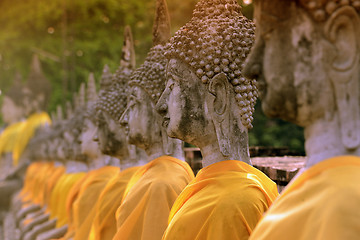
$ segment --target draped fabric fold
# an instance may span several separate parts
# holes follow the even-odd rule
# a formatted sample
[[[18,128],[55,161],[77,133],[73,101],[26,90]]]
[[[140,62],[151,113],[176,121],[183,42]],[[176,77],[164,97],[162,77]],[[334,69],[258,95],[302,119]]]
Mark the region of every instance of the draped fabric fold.
[[[48,124],[51,124],[51,120],[49,115],[45,112],[41,112],[39,113],[35,113],[29,116],[26,121],[24,125],[22,126],[21,130],[17,135],[14,148],[13,151],[13,163],[15,167],[17,165],[20,158],[28,143],[35,133],[36,129],[40,126]]]
[[[176,198],[184,188],[194,177],[192,170],[187,163],[175,158],[168,156],[162,156],[150,162],[139,169],[130,180],[122,203],[116,213],[118,230],[113,240],[122,239],[129,239],[136,240],[140,239],[153,240],[160,240],[167,226],[167,221],[170,210]]]
[[[250,239],[257,240],[266,240],[270,239],[283,240],[287,239],[298,240],[312,239],[317,240],[324,239],[328,240],[337,239],[343,239],[352,240],[359,239],[360,233],[360,211],[356,210],[360,202],[360,190],[359,186],[360,178],[360,157],[350,156],[340,156],[326,160],[315,165],[305,171],[291,183],[287,187],[275,202],[255,229]]]
[[[115,217],[117,208],[120,206],[126,187],[130,179],[133,175],[140,167],[132,167],[120,172],[109,180],[109,181],[100,195],[95,207],[95,214],[88,240],[111,240],[114,236],[116,232],[117,228],[116,223],[116,217]]]
[[[239,240],[248,239],[253,230],[265,211],[266,211],[278,195],[276,184],[260,171],[247,164],[240,161],[230,160],[219,162],[211,165],[201,170],[193,181],[188,184],[188,185],[178,197],[171,210],[169,218],[169,225],[162,239],[169,240],[183,239],[202,240],[211,240],[226,239]]]

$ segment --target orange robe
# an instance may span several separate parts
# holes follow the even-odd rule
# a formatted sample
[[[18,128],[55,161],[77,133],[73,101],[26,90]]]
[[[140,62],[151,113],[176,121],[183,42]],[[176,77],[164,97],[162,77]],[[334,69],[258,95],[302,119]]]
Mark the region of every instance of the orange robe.
[[[167,221],[170,210],[176,198],[185,187],[194,177],[192,170],[187,163],[175,158],[168,156],[162,156],[141,167],[133,176],[129,183],[122,203],[116,213],[118,229],[116,234],[113,240],[122,239],[127,239],[136,240],[140,239],[155,240],[160,240],[167,226]]]
[[[276,184],[260,171],[243,162],[234,160],[228,160],[219,162],[202,169],[197,175],[195,179],[186,187],[177,199],[172,208],[169,219],[169,225],[162,239],[169,240],[183,239],[200,240],[216,240],[223,239],[240,240],[247,239],[264,213],[275,199],[278,195]]]
[[[350,156],[340,156],[326,160],[315,165],[305,171],[288,186],[274,203],[256,228],[250,239],[257,240],[270,240],[274,239],[279,240],[305,240],[309,239],[314,240],[336,240],[341,239],[352,240],[356,240],[360,238],[360,212],[358,208],[360,201],[360,157]]]
[[[61,176],[57,182],[51,194],[49,209],[51,214],[49,218],[57,218],[56,227],[61,227],[68,223],[68,216],[66,210],[66,204],[67,198],[72,186],[82,179],[86,174],[85,172],[81,172],[77,173],[66,173]]]
[[[25,124],[25,121],[21,121],[12,124],[5,128],[3,132],[0,133],[0,156],[4,153],[9,153],[13,151],[16,141],[18,133],[21,132],[22,129]]]
[[[62,175],[65,173],[66,169],[64,166],[54,166],[54,168],[51,174],[47,180],[46,178],[46,182],[44,192],[44,203],[48,206],[49,206],[51,197],[51,194],[56,184]]]
[[[22,131],[24,127],[25,124],[26,126],[26,121],[19,121],[21,122],[14,123],[5,128],[3,132],[0,133],[0,179],[5,179],[8,173],[13,167],[14,163],[12,157],[12,155],[18,136]],[[7,154],[6,156],[4,155]]]
[[[104,167],[90,171],[86,179],[82,185],[80,189],[79,194],[76,200],[73,204],[73,209],[74,219],[73,225],[75,233],[74,240],[83,240],[88,238],[95,214],[96,210],[95,206],[98,198],[108,182],[113,176],[117,175],[120,171],[119,167],[111,166],[106,166]]]
[[[30,164],[26,171],[24,181],[24,185],[21,191],[20,192],[19,196],[22,200],[24,202],[29,201],[32,199],[33,195],[33,189],[34,183],[36,179],[36,173],[38,170],[38,169],[42,167],[42,162],[35,162],[31,164]]]
[[[42,112],[38,113],[35,113],[29,116],[25,123],[25,124],[22,128],[21,132],[18,133],[13,151],[13,163],[15,167],[17,165],[19,160],[29,141],[33,136],[34,135],[37,128],[43,125],[50,124],[51,124],[51,120],[49,116],[46,112]]]
[[[99,197],[96,205],[95,210],[96,211],[92,226],[88,240],[112,240],[115,234],[117,229],[116,222],[116,216],[115,216],[117,208],[119,207],[122,201],[123,196],[126,187],[130,179],[134,174],[140,167],[132,167],[120,172],[116,175],[109,181]]]

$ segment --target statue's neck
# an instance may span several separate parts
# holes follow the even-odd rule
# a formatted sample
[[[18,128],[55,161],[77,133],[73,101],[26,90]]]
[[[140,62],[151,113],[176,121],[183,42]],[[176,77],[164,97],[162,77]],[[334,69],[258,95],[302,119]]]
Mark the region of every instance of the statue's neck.
[[[328,159],[332,157],[344,155],[360,155],[360,148],[352,150],[346,149],[342,143],[342,139],[339,122],[337,117],[335,116],[331,121],[322,119],[316,122],[305,128],[305,148],[308,159],[305,167],[308,168],[320,162]],[[360,129],[354,129],[354,131],[360,131]]]
[[[149,162],[155,159],[164,155],[165,155],[162,144],[159,142],[157,143],[155,143],[145,149],[145,151],[148,157],[147,159],[148,161]]]
[[[82,172],[86,172],[88,171],[88,167],[86,163],[72,160],[68,160],[65,165],[66,167],[66,173],[73,173]]]
[[[244,162],[251,165],[250,156],[249,157],[248,137],[247,130],[242,129],[238,126],[242,125],[233,121],[229,121],[231,124],[227,128],[229,132],[226,134],[220,134],[214,133],[215,135],[211,134],[207,137],[208,141],[199,143],[198,145],[201,151],[203,159],[202,162],[203,167],[206,167],[214,163],[227,160],[236,160]],[[220,138],[225,138],[221,139],[229,144],[224,144],[224,148],[220,148],[219,144]]]
[[[205,146],[200,147],[201,153],[203,158],[202,163],[203,167],[206,167],[210,165],[221,161],[232,160],[236,160],[244,162],[251,165],[251,163],[248,151],[248,146],[241,146],[239,145],[232,148],[230,148],[230,152],[229,156],[225,156],[221,153],[219,145],[217,141],[212,143]]]
[[[88,170],[92,170],[100,168],[106,165],[105,160],[106,162],[105,156],[103,155],[99,155],[96,159],[92,159],[89,163],[88,166]]]

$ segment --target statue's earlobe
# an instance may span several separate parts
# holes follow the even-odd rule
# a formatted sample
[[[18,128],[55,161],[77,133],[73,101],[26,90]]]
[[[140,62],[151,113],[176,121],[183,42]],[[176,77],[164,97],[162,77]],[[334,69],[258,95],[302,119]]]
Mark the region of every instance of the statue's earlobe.
[[[217,136],[221,153],[225,156],[229,156],[230,152],[229,147],[231,146],[229,137],[231,134],[230,117],[229,110],[230,104],[229,100],[231,88],[229,86],[229,82],[226,75],[224,73],[220,73],[211,79],[208,87],[210,92],[214,97],[210,99],[207,99],[207,105],[212,118],[214,123]]]
[[[336,102],[339,115],[341,133],[342,135],[342,142],[347,149],[352,149],[357,148],[360,144],[360,136],[356,130],[360,128],[360,111],[359,70],[359,58],[360,25],[359,16],[353,7],[346,6],[339,9],[332,14],[327,21],[324,30],[324,32],[329,41],[333,44],[335,51],[333,59],[329,59],[329,76],[333,84]]]

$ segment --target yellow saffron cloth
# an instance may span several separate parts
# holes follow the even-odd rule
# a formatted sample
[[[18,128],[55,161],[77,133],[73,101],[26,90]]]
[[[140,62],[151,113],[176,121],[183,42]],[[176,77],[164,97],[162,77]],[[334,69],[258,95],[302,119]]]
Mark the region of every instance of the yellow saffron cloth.
[[[120,172],[120,168],[113,166],[106,166],[92,171],[87,174],[88,176],[85,181],[82,185],[77,198],[73,205],[74,222],[73,224],[75,233],[74,240],[82,240],[87,239],[94,219],[96,210],[95,206],[98,198],[110,179],[116,175]]]
[[[196,177],[182,192],[174,204],[169,217],[169,225],[164,234],[163,239],[168,240],[186,239],[199,240],[217,240],[222,239],[241,240],[248,239],[253,230],[263,214],[269,207],[278,195],[276,184],[260,171],[249,165],[243,162],[234,160],[228,160],[215,163],[201,170]]]
[[[336,240],[340,239],[353,240],[360,238],[360,212],[358,209],[360,201],[360,157],[350,156],[340,156],[328,159],[317,164],[306,170],[289,185],[275,202],[255,229],[250,239],[257,240],[289,240],[324,240]]]
[[[48,124],[51,124],[51,120],[49,116],[46,112],[41,112],[39,113],[35,113],[29,116],[25,123],[25,124],[22,128],[21,132],[18,133],[13,151],[13,166],[17,166],[19,160],[29,141],[33,136],[35,133],[36,129],[40,126]]]
[[[5,153],[9,153],[13,152],[13,151],[19,132],[21,132],[25,124],[25,121],[21,121],[12,124],[5,128],[3,132],[0,135],[0,156]]]
[[[73,205],[77,198],[79,194],[81,187],[89,176],[90,175],[86,174],[72,186],[71,189],[68,194],[66,201],[66,211],[68,220],[67,222],[68,228],[66,234],[61,238],[62,240],[73,239],[75,231],[74,228],[74,216],[73,211],[74,213]]]
[[[140,167],[132,167],[120,172],[111,179],[109,181],[104,189],[100,195],[95,207],[95,215],[89,236],[88,240],[112,240],[115,234],[117,229],[116,220],[115,214],[117,209],[120,205],[122,201],[123,196],[126,187],[130,179],[134,174]]]
[[[41,168],[43,163],[41,162],[35,162],[31,164],[30,164],[26,170],[24,181],[24,184],[22,190],[20,191],[19,198],[23,199],[22,200],[22,202],[30,201],[32,199],[34,182],[36,181],[36,173],[39,168]]]
[[[57,218],[56,228],[61,227],[68,223],[68,216],[66,210],[66,201],[69,193],[73,185],[83,178],[87,174],[84,172],[80,172],[78,173],[66,173],[61,176],[57,182],[51,194],[50,204],[49,208],[50,212],[50,219]]]
[[[35,174],[36,174],[36,179],[35,183],[33,187],[33,197],[32,202],[36,204],[38,204],[43,207],[45,204],[44,199],[45,201],[45,192],[46,184],[51,175],[54,171],[55,170],[53,162],[43,162],[41,168],[38,169]]]
[[[46,181],[44,192],[44,202],[48,207],[50,204],[51,194],[56,184],[62,175],[65,173],[66,169],[64,166],[54,166],[54,168],[51,174]]]
[[[24,207],[25,207],[29,204],[40,204],[42,207],[44,203],[43,200],[43,188],[46,181],[46,175],[47,177],[49,171],[52,167],[52,164],[49,162],[37,162],[31,164],[28,169],[32,170],[31,171],[27,171],[27,175],[25,179],[24,188],[22,189],[26,189],[22,198],[23,206]]]
[[[187,163],[175,158],[168,156],[162,156],[141,167],[134,175],[131,179],[127,188],[127,193],[116,213],[117,221],[117,232],[113,239],[125,239],[138,240],[142,239],[151,240],[160,240],[167,226],[167,221],[170,210],[176,198],[185,187],[194,177],[192,170]]]

